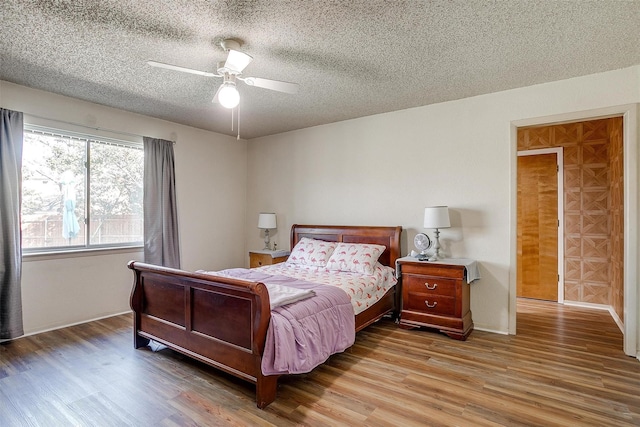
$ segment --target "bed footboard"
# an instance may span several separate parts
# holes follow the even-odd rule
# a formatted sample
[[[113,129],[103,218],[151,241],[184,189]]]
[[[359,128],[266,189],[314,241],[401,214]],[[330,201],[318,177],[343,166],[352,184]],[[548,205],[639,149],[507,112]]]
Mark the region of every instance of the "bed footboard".
[[[267,330],[270,320],[270,308],[268,292],[264,284],[189,272],[132,261],[127,265],[134,273],[134,283],[130,302],[134,315],[134,348],[148,345],[150,339],[160,342],[170,348],[236,376],[256,384],[256,400],[258,408],[264,408],[276,398],[277,376],[263,376],[261,369],[261,362]]]

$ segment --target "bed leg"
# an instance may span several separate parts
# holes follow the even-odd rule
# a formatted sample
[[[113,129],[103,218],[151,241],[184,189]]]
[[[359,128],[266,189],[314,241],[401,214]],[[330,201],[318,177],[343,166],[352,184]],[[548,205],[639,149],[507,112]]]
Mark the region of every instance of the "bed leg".
[[[257,378],[256,387],[256,402],[258,408],[263,409],[275,400],[277,389],[277,383],[278,375],[269,376],[265,376],[261,375]]]
[[[134,348],[136,348],[145,347],[149,345],[150,340],[146,338],[139,336],[134,330]]]

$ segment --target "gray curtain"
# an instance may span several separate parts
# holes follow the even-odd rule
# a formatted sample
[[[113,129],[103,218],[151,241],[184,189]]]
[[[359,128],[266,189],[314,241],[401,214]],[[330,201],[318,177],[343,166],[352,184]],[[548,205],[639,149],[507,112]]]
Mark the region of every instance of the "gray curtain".
[[[21,208],[23,129],[23,113],[0,108],[0,252],[1,263],[0,268],[0,339],[4,340],[18,337],[24,334],[23,325],[21,291],[22,248],[21,243]]]
[[[153,264],[176,268],[180,268],[179,240],[176,201],[173,142],[144,136],[144,252],[145,262]]]

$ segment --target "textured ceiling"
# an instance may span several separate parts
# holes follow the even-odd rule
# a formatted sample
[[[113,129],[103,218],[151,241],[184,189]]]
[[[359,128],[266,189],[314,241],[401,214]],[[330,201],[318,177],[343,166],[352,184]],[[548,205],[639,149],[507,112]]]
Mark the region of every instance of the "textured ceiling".
[[[215,42],[231,37],[245,41],[241,49],[255,58],[243,75],[300,83],[300,92],[292,95],[241,85],[241,138],[251,138],[338,121],[631,66],[640,63],[640,1],[588,0],[562,1],[417,1],[356,0],[352,1],[214,0],[1,0],[0,5],[0,79],[233,136],[230,112],[210,102],[221,80],[150,67],[145,61],[153,60],[211,72],[227,56]]]

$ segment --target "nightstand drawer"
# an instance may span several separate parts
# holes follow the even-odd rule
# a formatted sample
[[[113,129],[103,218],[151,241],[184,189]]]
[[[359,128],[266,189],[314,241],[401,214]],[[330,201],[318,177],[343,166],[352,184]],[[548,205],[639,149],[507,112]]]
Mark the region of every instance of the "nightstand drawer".
[[[271,265],[272,263],[272,259],[271,255],[267,254],[264,254],[252,253],[250,257],[250,268],[253,268],[266,265]]]
[[[432,295],[455,297],[456,293],[456,281],[451,279],[437,278],[423,275],[405,274],[402,279],[403,281],[403,286],[407,286],[407,290],[410,294],[417,293],[422,293]]]
[[[422,293],[415,293],[409,292],[408,299],[407,301],[403,301],[403,310],[416,311],[428,314],[433,314],[449,316],[455,315],[456,307],[455,298],[446,296]]]
[[[250,260],[250,268],[253,268],[285,262],[288,258],[289,252],[278,251],[271,253],[267,251],[263,252],[249,252]],[[279,256],[274,256],[274,254]]]

